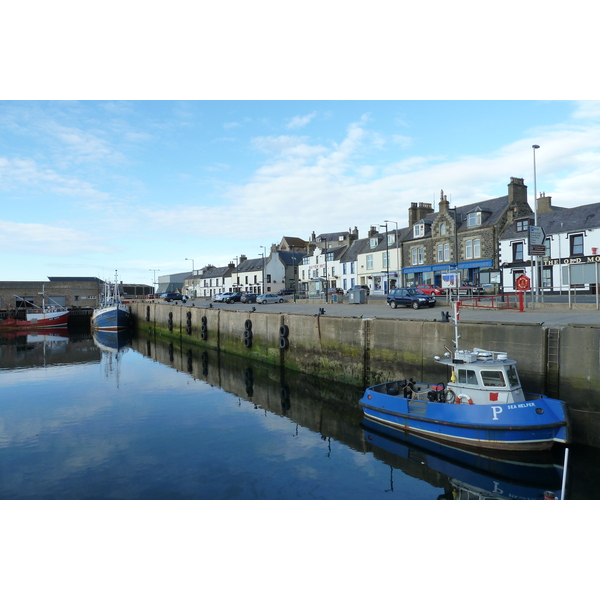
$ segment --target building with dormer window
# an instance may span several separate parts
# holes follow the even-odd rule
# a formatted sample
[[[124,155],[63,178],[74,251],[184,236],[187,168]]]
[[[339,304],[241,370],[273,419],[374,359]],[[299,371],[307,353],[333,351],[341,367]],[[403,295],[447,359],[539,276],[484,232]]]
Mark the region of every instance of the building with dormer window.
[[[515,220],[527,218],[533,214],[527,202],[527,189],[523,179],[512,177],[508,186],[508,195],[463,206],[451,208],[446,196],[441,192],[438,213],[434,212],[430,203],[412,203],[409,213],[409,232],[403,245],[403,274],[405,285],[411,286],[423,283],[441,285],[441,275],[445,272],[458,270],[461,281],[477,284],[500,284],[500,266],[498,258],[498,243],[501,235]]]

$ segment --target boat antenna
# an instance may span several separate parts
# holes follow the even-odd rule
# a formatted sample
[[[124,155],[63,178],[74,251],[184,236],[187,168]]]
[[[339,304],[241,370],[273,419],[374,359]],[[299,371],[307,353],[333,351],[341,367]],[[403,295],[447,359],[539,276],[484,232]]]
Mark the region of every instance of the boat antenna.
[[[458,343],[460,336],[458,332],[458,325],[460,318],[459,305],[460,301],[457,299],[453,301],[453,313],[454,313],[453,317],[454,325],[454,340],[453,340],[455,348],[455,354],[459,349],[459,343]]]

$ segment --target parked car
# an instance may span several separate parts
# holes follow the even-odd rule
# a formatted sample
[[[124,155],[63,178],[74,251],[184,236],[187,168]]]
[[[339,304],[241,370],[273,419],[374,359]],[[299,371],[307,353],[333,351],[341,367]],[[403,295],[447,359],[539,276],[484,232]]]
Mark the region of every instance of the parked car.
[[[217,302],[222,302],[224,293],[217,293],[213,295],[212,300],[212,301]]]
[[[428,295],[434,295],[432,296],[442,295],[445,293],[443,289],[437,285],[429,284],[420,284],[416,286],[417,290],[422,293]]]
[[[292,289],[284,289],[277,292],[277,295],[283,296],[286,295],[292,295],[294,294],[294,290]]]
[[[168,302],[180,300],[184,299],[181,293],[169,292],[168,293],[164,293],[160,295],[160,299],[164,300]]]
[[[387,297],[387,302],[390,307],[394,309],[400,306],[410,306],[414,309],[418,309],[422,307],[435,307],[436,301],[435,296],[428,295],[421,293],[415,288],[396,288],[391,290]]]
[[[271,293],[266,293],[257,296],[256,301],[258,303],[264,304],[271,303],[280,303],[284,302],[284,298],[275,294]]]
[[[350,289],[364,289],[366,292],[366,296],[370,295],[370,288],[366,285],[355,285]]]
[[[251,293],[245,293],[241,295],[240,301],[243,303],[255,303],[257,300],[257,294]]]
[[[458,289],[460,295],[465,295],[470,296],[477,295],[481,295],[485,293],[485,291],[483,287],[472,283],[464,281]]]
[[[328,295],[339,294],[337,295],[342,295],[344,294],[344,290],[341,288],[330,288],[328,291]]]
[[[223,302],[230,304],[235,302],[239,302],[241,300],[242,294],[241,292],[225,292],[227,293],[223,293],[220,301]]]

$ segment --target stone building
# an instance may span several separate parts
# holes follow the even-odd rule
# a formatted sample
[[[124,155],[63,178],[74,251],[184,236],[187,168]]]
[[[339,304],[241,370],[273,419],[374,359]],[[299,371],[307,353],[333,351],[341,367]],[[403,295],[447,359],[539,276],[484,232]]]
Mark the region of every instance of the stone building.
[[[527,202],[527,189],[522,178],[511,177],[507,195],[463,206],[451,208],[446,196],[441,192],[438,213],[434,212],[430,203],[412,203],[409,212],[409,232],[404,241],[402,251],[404,269],[402,269],[405,285],[416,285],[422,283],[441,285],[442,272],[458,271],[460,280],[476,284],[500,284],[500,266],[498,256],[499,241],[506,228],[516,220],[533,214]]]
[[[92,308],[98,305],[105,283],[97,277],[48,277],[48,281],[8,281],[0,282],[0,310],[9,310],[21,307],[41,306],[43,293],[45,296],[47,305],[53,306],[57,305],[70,308]]]

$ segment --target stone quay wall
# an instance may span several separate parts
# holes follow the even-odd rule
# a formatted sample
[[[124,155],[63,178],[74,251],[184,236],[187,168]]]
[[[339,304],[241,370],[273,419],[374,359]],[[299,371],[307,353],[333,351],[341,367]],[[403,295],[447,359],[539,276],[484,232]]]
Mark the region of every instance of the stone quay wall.
[[[411,377],[418,381],[448,382],[450,369],[435,362],[434,356],[444,355],[445,347],[453,349],[454,324],[434,321],[376,318],[367,319],[359,318],[226,310],[139,301],[130,304],[135,326],[149,334],[187,342],[333,380],[364,387],[381,382]],[[517,362],[523,388],[561,398],[568,403],[575,442],[600,447],[600,327],[569,325],[551,329],[539,324],[469,322],[460,324],[460,347],[504,351]]]

